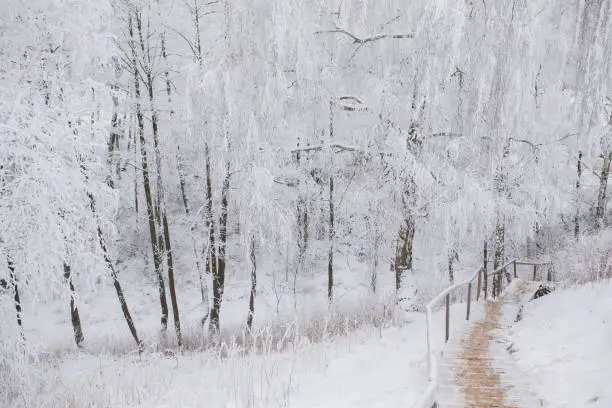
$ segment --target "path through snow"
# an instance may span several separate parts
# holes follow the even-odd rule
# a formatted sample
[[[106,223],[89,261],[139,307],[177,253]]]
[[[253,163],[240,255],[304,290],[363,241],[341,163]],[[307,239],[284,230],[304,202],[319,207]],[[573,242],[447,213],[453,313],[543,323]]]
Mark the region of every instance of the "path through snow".
[[[446,351],[441,370],[441,384],[438,399],[440,407],[503,408],[536,407],[534,398],[529,390],[529,385],[523,381],[517,371],[515,362],[507,335],[519,306],[532,292],[534,285],[516,279],[499,300],[486,300],[484,317],[472,325],[465,333],[460,343]]]

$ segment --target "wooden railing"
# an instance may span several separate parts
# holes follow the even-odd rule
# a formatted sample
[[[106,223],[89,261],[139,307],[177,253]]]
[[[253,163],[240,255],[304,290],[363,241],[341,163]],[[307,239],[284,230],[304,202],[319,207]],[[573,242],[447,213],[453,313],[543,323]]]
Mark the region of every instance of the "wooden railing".
[[[472,288],[476,283],[476,302],[480,300],[482,290],[484,299],[487,299],[489,278],[491,278],[491,294],[493,298],[497,297],[503,292],[504,280],[504,274],[510,282],[510,275],[517,279],[517,265],[533,266],[532,280],[537,280],[538,274],[538,266],[550,265],[550,262],[534,262],[513,260],[486,274],[485,266],[481,266],[470,278],[460,283],[455,284],[442,291],[426,305],[427,356],[429,383],[425,392],[416,404],[414,408],[438,408],[436,396],[439,384],[438,370],[439,362],[438,357],[442,352],[442,348],[436,349],[432,333],[432,314],[435,307],[444,299],[445,307],[445,343],[449,341],[450,329],[450,314],[451,294],[467,289],[466,314],[466,321],[470,319],[472,295]],[[552,274],[549,268],[547,275],[547,280],[552,281]],[[508,270],[511,266],[513,271],[512,276]]]

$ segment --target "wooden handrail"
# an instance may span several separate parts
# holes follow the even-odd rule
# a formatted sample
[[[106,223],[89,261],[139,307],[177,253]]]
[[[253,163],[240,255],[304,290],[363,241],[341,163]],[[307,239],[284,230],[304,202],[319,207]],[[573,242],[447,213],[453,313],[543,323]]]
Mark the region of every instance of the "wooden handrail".
[[[519,261],[515,259],[498,268],[490,273],[485,273],[484,265],[477,269],[470,278],[462,282],[450,286],[439,293],[426,305],[426,311],[427,358],[429,383],[427,388],[415,406],[415,408],[437,408],[436,394],[439,385],[438,370],[438,360],[434,345],[434,340],[432,334],[432,310],[444,297],[445,301],[445,343],[448,342],[450,329],[450,293],[456,290],[467,286],[467,295],[466,320],[470,320],[471,302],[471,292],[474,281],[477,279],[477,290],[476,301],[480,300],[481,282],[483,276],[497,276],[503,273],[509,266],[513,265],[514,278],[517,277],[516,265],[532,265],[534,268],[534,280],[535,280],[537,266],[547,265],[551,265],[551,262],[539,262]],[[497,285],[493,284],[493,298],[501,294],[501,287],[496,289]],[[499,285],[501,286],[504,279],[501,279]],[[547,278],[551,280],[550,273]],[[486,292],[484,297],[486,300]]]

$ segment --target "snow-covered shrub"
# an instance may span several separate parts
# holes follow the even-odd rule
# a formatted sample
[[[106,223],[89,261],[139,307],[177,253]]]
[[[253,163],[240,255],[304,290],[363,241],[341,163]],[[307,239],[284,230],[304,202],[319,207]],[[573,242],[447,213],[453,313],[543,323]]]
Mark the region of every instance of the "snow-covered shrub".
[[[582,236],[579,240],[568,243],[567,247],[561,250],[554,255],[553,260],[555,267],[555,280],[571,283],[583,283],[592,281],[596,281],[612,277],[612,229],[606,229],[596,234]]]

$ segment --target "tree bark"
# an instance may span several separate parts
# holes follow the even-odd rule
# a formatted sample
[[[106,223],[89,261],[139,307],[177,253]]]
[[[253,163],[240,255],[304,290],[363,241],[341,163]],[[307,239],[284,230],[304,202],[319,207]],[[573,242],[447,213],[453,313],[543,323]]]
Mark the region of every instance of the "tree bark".
[[[215,235],[215,225],[213,217],[212,196],[212,182],[209,149],[208,143],[205,143],[205,175],[206,179],[205,218],[205,226],[208,233],[208,245],[204,254],[204,262],[206,273],[211,275],[213,280],[213,300],[214,298],[214,281],[217,274],[217,261]],[[215,330],[212,325],[212,310],[207,312],[207,316],[211,316],[211,331]],[[202,319],[202,324],[204,324],[206,319]]]
[[[329,241],[328,264],[328,299],[330,303],[333,301],[334,277],[334,271],[333,267],[334,253],[335,226],[334,211],[334,178],[331,174],[329,182]]]
[[[146,141],[144,134],[144,119],[140,102],[140,79],[138,73],[138,64],[136,58],[134,39],[134,33],[132,27],[132,18],[130,14],[129,21],[129,30],[132,43],[134,84],[136,104],[136,112],[141,152],[141,166],[143,178],[143,182],[149,227],[150,237],[153,255],[154,266],[157,279],[161,310],[161,324],[163,332],[167,329],[168,309],[166,300],[165,287],[162,271],[161,251],[158,245],[158,235],[156,225],[155,212],[151,190],[151,186],[148,168],[148,163]],[[140,20],[137,17],[137,24],[141,26]],[[144,44],[141,38],[141,47]],[[140,35],[142,30],[139,28]]]
[[[379,257],[378,253],[380,244],[380,238],[377,231],[374,239],[373,252],[372,257],[373,255],[373,265],[371,275],[370,285],[371,287],[372,293],[376,293],[377,289],[377,279],[378,271]]]
[[[166,214],[164,209],[163,218],[163,228],[168,270],[168,278],[170,295],[172,307],[175,330],[179,347],[182,347],[182,340],[180,320],[179,311],[175,286],[173,257],[172,252],[168,222]]]
[[[487,298],[488,286],[488,269],[487,265],[488,257],[488,251],[486,238],[483,245],[483,282],[484,296],[485,300]]]
[[[502,220],[499,217],[496,224],[494,244],[494,262],[493,269],[494,271],[503,265],[505,254],[505,226]],[[502,273],[494,276],[494,280],[493,284],[495,293],[498,293],[501,286]]]
[[[181,194],[182,199],[184,206],[185,212],[188,216],[190,212],[189,204],[186,192],[186,185],[185,174],[183,165],[183,161],[180,152],[180,147],[177,146],[178,151],[177,156],[177,167],[179,179],[179,183]]]
[[[396,246],[394,266],[395,271],[396,291],[401,290],[402,278],[406,271],[412,270],[413,258],[413,246],[414,236],[416,229],[416,221],[414,213],[414,209],[416,205],[416,184],[412,175],[406,182],[405,189],[402,195],[402,204],[405,214],[406,214],[400,225]]]
[[[16,313],[16,319],[20,332],[23,341],[25,341],[25,335],[23,330],[22,317],[22,309],[19,291],[18,284],[18,279],[16,274],[14,262],[11,256],[7,254],[7,261],[9,272],[9,284],[13,291],[14,304]]]
[[[75,289],[72,277],[71,268],[68,264],[64,262],[63,269],[64,267],[64,278],[69,285],[70,295],[70,307],[71,319],[75,341],[77,347],[81,347],[84,340],[84,337],[81,323],[78,308],[75,302]]]
[[[253,233],[251,236],[249,252],[250,256],[251,268],[251,287],[249,303],[249,313],[247,319],[247,327],[250,333],[252,328],[253,318],[254,320],[257,279],[256,257],[255,246],[255,236]]]
[[[598,230],[599,229],[603,228],[605,225],[605,212],[607,197],[607,188],[608,180],[612,158],[612,152],[604,152],[603,157],[604,160],[600,176],[600,184],[598,194],[598,198],[596,210],[596,218]]]
[[[92,194],[88,191],[87,195],[90,202],[90,208],[96,220],[97,226],[98,243],[103,253],[104,260],[111,273],[111,277],[113,280],[113,284],[125,319],[129,329],[137,345],[140,352],[142,352],[144,348],[144,344],[139,338],[124,295],[120,282],[119,282],[117,273],[108,253],[103,234],[97,215],[95,200]]]
[[[578,151],[577,170],[576,193],[576,213],[574,221],[574,235],[577,240],[580,233],[580,219],[579,221],[580,213],[580,201],[581,197],[580,190],[581,186],[582,164],[581,162],[583,154],[582,151]]]
[[[454,264],[458,259],[458,255],[456,250],[454,249],[449,249],[448,258],[448,265],[449,281],[452,286],[454,283]]]
[[[227,230],[228,208],[228,200],[230,184],[230,166],[228,161],[226,164],[226,173],[222,187],[221,198],[221,205],[219,223],[219,238],[216,274],[213,272],[213,307],[211,313],[211,330],[215,333],[219,333],[220,325],[220,313],[224,287],[226,264],[226,250]]]

